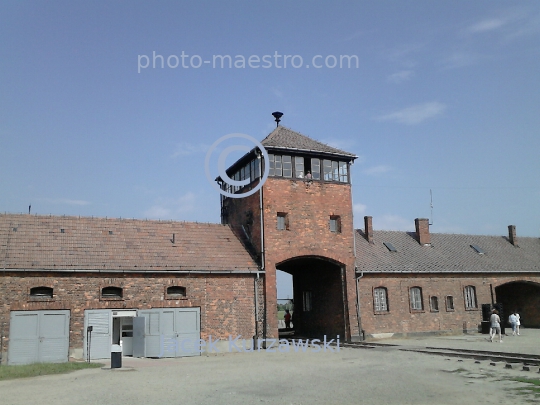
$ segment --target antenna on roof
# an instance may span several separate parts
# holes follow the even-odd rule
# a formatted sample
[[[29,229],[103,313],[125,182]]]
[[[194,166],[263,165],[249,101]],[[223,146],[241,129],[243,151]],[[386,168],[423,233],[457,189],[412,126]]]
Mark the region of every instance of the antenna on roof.
[[[30,216],[31,212],[31,205],[30,203],[28,210],[28,213]]]
[[[276,127],[278,127],[282,116],[283,116],[283,113],[277,111],[272,113],[273,117],[274,116],[276,123]]]
[[[432,191],[430,188],[430,201],[431,215],[431,219],[429,223],[430,226],[433,225],[433,204]]]

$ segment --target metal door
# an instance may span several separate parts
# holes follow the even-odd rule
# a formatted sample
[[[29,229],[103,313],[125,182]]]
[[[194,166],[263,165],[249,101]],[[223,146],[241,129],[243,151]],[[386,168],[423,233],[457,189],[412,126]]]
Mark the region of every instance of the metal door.
[[[87,351],[88,344],[86,331],[88,326],[92,326],[92,331],[89,336],[90,340],[90,360],[110,358],[111,354],[112,334],[112,311],[108,309],[102,310],[85,310],[84,329],[84,358],[88,358]]]
[[[167,308],[163,309],[139,310],[139,316],[146,318],[145,331],[145,345],[146,357],[171,357],[194,356],[200,354],[196,345],[200,337],[200,308]]]
[[[12,311],[10,315],[10,338],[8,352],[8,364],[28,364],[36,362],[67,362],[69,355],[69,332],[70,310],[44,310],[42,311]]]
[[[176,309],[176,317],[175,328],[178,351],[176,355],[180,357],[185,356],[195,356],[200,355],[199,346],[198,347],[200,336],[200,308],[182,308],[180,309]]]
[[[145,322],[146,318],[143,316],[133,317],[133,357],[146,357],[145,348]]]

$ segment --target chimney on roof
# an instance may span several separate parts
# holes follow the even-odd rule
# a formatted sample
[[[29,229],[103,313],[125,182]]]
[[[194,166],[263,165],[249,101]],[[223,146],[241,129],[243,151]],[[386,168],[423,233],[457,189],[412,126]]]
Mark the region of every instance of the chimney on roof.
[[[430,239],[429,224],[429,220],[424,218],[416,218],[415,220],[416,234],[418,242],[423,246],[432,244],[431,243]]]
[[[516,247],[520,246],[518,244],[516,230],[516,226],[514,225],[509,225],[508,228],[508,236],[510,243],[511,243]]]
[[[370,216],[364,216],[364,223],[365,225],[364,232],[366,240],[370,243],[373,244],[373,234],[372,217]]]

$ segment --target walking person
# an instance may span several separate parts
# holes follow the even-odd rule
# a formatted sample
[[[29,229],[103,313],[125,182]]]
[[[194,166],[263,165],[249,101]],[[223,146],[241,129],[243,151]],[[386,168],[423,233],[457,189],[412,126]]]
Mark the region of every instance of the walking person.
[[[517,334],[519,337],[520,333],[520,317],[519,313],[515,312],[514,313],[514,314],[516,318],[516,328]]]
[[[499,342],[502,343],[502,339],[500,321],[501,323],[500,318],[496,309],[492,309],[492,314],[490,318],[490,341],[493,342],[493,339],[496,333],[499,335]]]
[[[287,309],[284,316],[285,326],[286,324],[286,329],[290,329],[291,321],[291,315],[289,310]]]
[[[511,326],[512,330],[512,335],[515,336],[516,336],[517,324],[517,318],[514,311],[509,317],[509,322]]]

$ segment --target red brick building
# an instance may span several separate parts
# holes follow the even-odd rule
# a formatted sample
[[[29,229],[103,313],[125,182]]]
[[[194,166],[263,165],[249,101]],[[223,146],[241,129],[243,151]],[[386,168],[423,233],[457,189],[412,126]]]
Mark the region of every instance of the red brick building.
[[[510,226],[508,236],[487,236],[430,234],[428,220],[416,219],[415,232],[373,231],[371,218],[366,216],[364,230],[354,230],[350,174],[355,155],[324,144],[279,125],[262,143],[268,155],[267,163],[256,147],[226,170],[229,178],[247,183],[238,187],[217,178],[222,190],[238,196],[258,186],[263,173],[269,174],[261,189],[243,199],[221,195],[221,224],[0,214],[0,325],[3,331],[0,351],[12,364],[34,361],[66,361],[68,356],[98,358],[108,357],[111,345],[122,341],[124,354],[149,357],[195,355],[200,352],[194,342],[240,336],[244,338],[278,338],[276,269],[292,274],[294,299],[293,325],[296,335],[356,340],[422,333],[457,333],[477,331],[486,309],[497,303],[505,312],[519,310],[525,326],[540,327],[540,239],[517,237],[515,227]],[[165,340],[190,342],[187,346],[173,345],[163,352]]]

